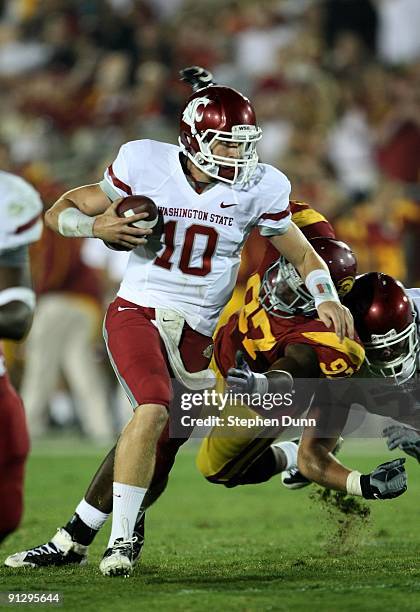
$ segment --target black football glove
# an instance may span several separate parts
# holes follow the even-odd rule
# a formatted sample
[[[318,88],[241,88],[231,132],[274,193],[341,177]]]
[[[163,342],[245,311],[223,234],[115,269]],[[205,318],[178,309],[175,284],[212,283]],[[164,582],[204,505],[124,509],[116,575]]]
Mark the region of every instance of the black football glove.
[[[211,72],[204,68],[199,66],[191,66],[183,69],[179,72],[180,76],[180,80],[184,81],[189,84],[192,88],[193,92],[197,92],[201,89],[210,85],[215,85],[213,80],[213,76]]]
[[[391,499],[402,495],[407,489],[407,475],[404,468],[405,458],[400,458],[395,460],[381,464],[368,475],[361,475],[360,480],[362,494],[365,499]]]
[[[420,462],[420,434],[416,430],[400,425],[392,425],[384,429],[383,434],[386,439],[389,450],[393,450],[399,448]]]
[[[235,367],[228,370],[227,379],[228,388],[234,393],[253,393],[255,388],[255,376],[254,374],[245,360],[242,352],[237,350],[235,358]]]
[[[293,378],[290,373],[282,370],[274,370],[263,373],[254,373],[245,360],[242,352],[237,350],[235,360],[235,367],[228,370],[227,380],[228,388],[234,392],[239,393],[258,394],[263,397],[267,392],[282,394],[291,393],[293,386]]]

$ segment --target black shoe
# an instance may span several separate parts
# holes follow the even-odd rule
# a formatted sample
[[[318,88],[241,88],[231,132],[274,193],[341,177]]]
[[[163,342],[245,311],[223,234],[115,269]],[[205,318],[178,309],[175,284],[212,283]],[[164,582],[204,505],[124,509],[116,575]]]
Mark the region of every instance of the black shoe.
[[[73,541],[69,533],[64,528],[59,528],[55,536],[48,542],[37,547],[10,555],[5,561],[5,565],[12,568],[58,566],[73,564],[84,565],[87,561],[87,555],[88,547],[79,544]]]
[[[303,488],[311,484],[311,481],[304,477],[297,467],[292,469],[281,472],[281,477],[282,483],[286,488],[291,489],[298,489]],[[342,447],[343,439],[341,436],[337,442],[332,452],[335,457]],[[299,437],[290,441],[299,444]]]
[[[304,488],[312,482],[302,475],[298,468],[292,468],[292,469],[282,472],[281,475],[282,484],[289,489],[297,489]]]

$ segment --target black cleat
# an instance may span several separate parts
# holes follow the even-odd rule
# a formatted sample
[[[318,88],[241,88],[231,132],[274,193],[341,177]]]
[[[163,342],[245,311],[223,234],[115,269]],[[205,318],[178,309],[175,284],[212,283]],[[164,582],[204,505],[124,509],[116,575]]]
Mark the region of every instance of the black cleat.
[[[311,481],[304,477],[297,467],[292,469],[281,472],[281,477],[282,483],[286,488],[291,489],[298,489],[303,488],[311,484]],[[332,452],[335,457],[340,450],[344,439],[340,437],[337,442]],[[299,437],[290,441],[299,444]]]
[[[303,488],[311,484],[311,481],[304,477],[300,471],[296,468],[292,468],[292,469],[282,472],[281,475],[282,484],[289,489],[298,489]]]
[[[15,568],[28,567],[34,568],[38,567],[59,566],[74,564],[84,565],[87,561],[87,555],[88,547],[79,544],[73,541],[69,533],[64,528],[59,528],[55,536],[48,542],[37,547],[10,555],[4,562],[7,567]]]

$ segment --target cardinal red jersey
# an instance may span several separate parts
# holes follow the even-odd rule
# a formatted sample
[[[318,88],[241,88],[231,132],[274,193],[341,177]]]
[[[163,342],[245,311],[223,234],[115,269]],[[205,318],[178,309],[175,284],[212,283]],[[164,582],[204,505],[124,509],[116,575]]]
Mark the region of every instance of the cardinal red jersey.
[[[284,318],[267,313],[258,300],[261,281],[259,276],[256,272],[249,280],[244,304],[240,311],[231,316],[226,325],[221,328],[216,336],[214,346],[214,357],[218,368],[225,377],[229,368],[234,365],[236,351],[241,350],[246,356],[246,360],[254,372],[265,372],[279,358],[283,356],[287,346],[293,344],[304,344],[312,346],[317,355],[321,372],[325,377],[350,376],[359,369],[364,359],[364,348],[357,337],[353,340],[346,337],[341,343],[333,330],[329,330],[319,319],[300,316]]]
[[[283,356],[286,346],[293,344],[307,344],[312,346],[317,354],[321,372],[327,377],[350,376],[359,369],[364,359],[364,349],[358,338],[351,340],[347,337],[341,344],[335,333],[327,328],[319,319],[300,316],[286,318],[275,316],[266,312],[258,300],[262,279],[267,268],[279,258],[278,252],[267,239],[264,254],[254,273],[248,280],[243,305],[239,312],[232,315],[225,326],[220,329],[215,338],[214,357],[219,370],[225,377],[228,369],[234,365],[236,351],[243,351],[252,369],[257,372],[265,372],[279,357]],[[290,206],[293,220],[307,238],[322,236],[335,238],[334,230],[325,217],[304,203],[291,201]]]

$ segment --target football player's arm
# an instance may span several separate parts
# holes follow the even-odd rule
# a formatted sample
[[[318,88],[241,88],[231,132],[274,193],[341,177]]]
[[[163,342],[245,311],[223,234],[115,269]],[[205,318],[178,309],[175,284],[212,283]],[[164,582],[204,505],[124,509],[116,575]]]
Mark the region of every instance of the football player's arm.
[[[299,471],[308,479],[324,487],[363,497],[367,499],[389,499],[397,497],[407,490],[407,478],[404,467],[405,459],[401,458],[380,465],[369,474],[362,474],[341,464],[331,452],[336,444],[346,421],[349,409],[342,409],[331,419],[331,411],[328,415],[325,406],[319,407],[315,405],[309,411],[307,417],[315,420],[317,426],[305,428],[300,441],[297,462]]]
[[[304,429],[299,446],[298,459],[298,468],[306,478],[322,486],[336,490],[346,491],[347,479],[351,470],[342,465],[332,453],[346,422],[349,409],[337,410],[334,416],[334,422],[329,418],[333,412],[317,405],[310,408],[306,418],[315,420],[316,426],[308,426]],[[328,437],[325,436],[328,431]]]
[[[316,353],[310,346],[301,344],[291,344],[285,347],[284,355],[271,364],[268,370],[263,373],[253,372],[247,363],[242,352],[238,350],[235,356],[235,366],[228,369],[227,380],[229,388],[238,392],[263,395],[267,393],[291,393],[293,386],[293,378],[318,378],[320,371]]]
[[[116,209],[122,198],[118,199],[111,203],[99,184],[93,184],[72,189],[61,196],[45,214],[45,221],[47,226],[54,231],[68,237],[93,237],[122,245],[128,248],[134,248],[147,242],[146,237],[152,230],[132,227],[131,224],[147,217],[147,213],[142,213],[125,218],[121,218],[116,214]]]
[[[420,464],[420,432],[412,427],[407,427],[403,425],[390,425],[382,432],[386,440],[389,450],[394,450],[398,448],[416,459]],[[415,421],[416,426],[418,426],[418,417]]]
[[[0,338],[5,339],[18,340],[22,340],[28,332],[31,326],[35,304],[35,293],[28,287],[29,273],[29,265],[26,261],[22,266],[11,267],[3,265],[0,260]],[[0,259],[4,257],[3,254]]]
[[[275,247],[298,271],[310,292],[314,297],[319,318],[328,328],[332,325],[341,342],[345,337],[354,338],[354,327],[353,318],[349,310],[341,304],[335,289],[327,266],[295,224],[291,222],[286,232],[282,234],[271,236],[270,240]]]

